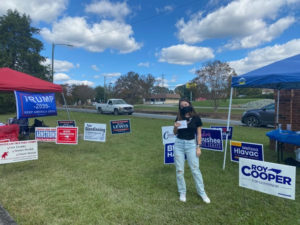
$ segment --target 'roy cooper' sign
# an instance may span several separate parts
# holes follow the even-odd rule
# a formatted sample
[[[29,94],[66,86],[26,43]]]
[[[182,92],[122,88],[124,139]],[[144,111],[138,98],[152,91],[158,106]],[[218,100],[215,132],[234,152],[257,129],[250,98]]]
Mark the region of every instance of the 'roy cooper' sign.
[[[296,179],[295,181],[296,170],[294,166],[290,166],[272,163],[244,158],[239,158],[239,186],[254,190],[273,195],[284,198],[295,200],[295,187]]]

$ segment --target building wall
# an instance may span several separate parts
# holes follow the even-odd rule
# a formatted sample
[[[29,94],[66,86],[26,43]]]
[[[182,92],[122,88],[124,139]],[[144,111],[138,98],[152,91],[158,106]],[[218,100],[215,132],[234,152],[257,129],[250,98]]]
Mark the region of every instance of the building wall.
[[[294,131],[300,131],[300,90],[281,90],[280,92],[279,109],[279,124],[281,124],[283,130],[287,130],[287,124],[291,124],[291,130]],[[289,151],[292,151],[298,147],[295,147],[297,146],[285,144],[285,149]],[[275,115],[277,115],[277,92],[276,90],[274,94],[275,100]],[[275,141],[270,141],[270,145],[274,150],[275,146]]]

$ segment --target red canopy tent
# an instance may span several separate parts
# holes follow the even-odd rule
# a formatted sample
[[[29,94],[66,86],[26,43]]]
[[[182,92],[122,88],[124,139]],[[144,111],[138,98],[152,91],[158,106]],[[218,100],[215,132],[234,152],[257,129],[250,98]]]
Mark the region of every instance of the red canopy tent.
[[[24,73],[13,70],[9,68],[0,68],[0,90],[3,91],[17,91],[38,92],[62,92],[62,87],[59,85],[54,84],[50,82],[46,81],[40,79]]]

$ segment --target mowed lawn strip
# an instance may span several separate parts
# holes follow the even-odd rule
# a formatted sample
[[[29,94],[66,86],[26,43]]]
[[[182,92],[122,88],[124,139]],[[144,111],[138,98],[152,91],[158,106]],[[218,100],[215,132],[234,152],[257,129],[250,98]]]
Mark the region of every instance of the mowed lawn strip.
[[[238,187],[238,164],[230,162],[230,155],[228,150],[226,170],[222,171],[223,153],[204,150],[200,159],[200,165],[207,192],[213,203],[207,205],[198,197],[190,171],[186,164],[187,203],[179,203],[177,190],[174,165],[163,165],[163,147],[161,137],[161,126],[173,125],[173,120],[144,119],[127,116],[116,116],[71,112],[71,118],[75,119],[82,138],[84,122],[99,123],[107,123],[107,143],[102,143],[85,141],[81,138],[78,145],[57,145],[53,143],[39,143],[39,160],[0,165],[1,189],[0,202],[20,225],[35,225],[104,224],[216,224],[298,224],[300,219],[298,213],[300,208],[299,191],[296,193],[296,201],[284,199]],[[265,161],[276,162],[276,154],[268,148],[269,142],[265,134],[270,129],[262,128],[234,127],[234,140],[238,140],[264,144]],[[132,130],[130,134],[111,135],[109,121],[130,118]],[[46,117],[42,118],[48,126],[56,126],[56,121],[67,119],[66,112],[59,112],[58,117]],[[0,115],[0,121],[5,121],[10,115]],[[296,190],[299,189],[299,168],[297,176]],[[204,124],[205,128],[212,124]]]

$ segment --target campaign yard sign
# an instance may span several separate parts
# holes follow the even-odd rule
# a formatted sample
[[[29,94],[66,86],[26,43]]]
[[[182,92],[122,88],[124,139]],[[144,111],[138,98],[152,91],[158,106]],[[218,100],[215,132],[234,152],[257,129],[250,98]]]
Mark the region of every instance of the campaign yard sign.
[[[168,143],[163,146],[165,146],[164,151],[165,149],[164,154],[164,164],[174,164],[174,143]]]
[[[46,116],[50,116],[57,115],[56,105],[55,98],[55,94],[53,93],[33,93],[27,92],[15,91],[16,104],[17,112],[17,117],[18,119],[23,118],[28,118]]]
[[[261,144],[251,143],[235,141],[230,141],[230,147],[231,157],[231,161],[235,162],[239,162],[240,157],[241,158],[245,158],[262,161],[264,160],[263,147],[263,145]]]
[[[225,126],[211,126],[211,128],[217,129],[221,129],[222,131],[222,139],[225,140],[226,140],[226,135],[227,127]],[[233,131],[233,127],[229,127],[228,134],[228,140],[231,140],[232,139]]]
[[[106,140],[106,124],[89,123],[85,123],[84,130],[84,140],[86,141],[90,141],[105,142]]]
[[[223,146],[222,133],[221,129],[203,128],[201,130],[202,139],[201,137],[201,148],[205,149],[210,150],[216,151],[223,152]]]
[[[26,141],[8,142],[0,143],[0,156],[1,156],[0,160],[0,164],[6,164],[10,163],[26,161],[33,160],[37,160],[38,158],[38,148],[37,141],[35,140],[28,140],[30,141]]]
[[[130,121],[129,119],[126,119],[122,120],[116,120],[110,121],[111,133],[113,134],[117,134],[130,133],[131,131]]]
[[[174,135],[173,130],[174,127],[172,126],[163,126],[162,129],[162,140],[164,145],[170,143],[174,143],[175,141],[176,136]]]
[[[36,127],[35,130],[35,140],[42,142],[56,142],[56,128],[54,127]]]
[[[295,193],[296,173],[296,169],[294,166],[290,166],[249,159],[244,158],[240,158],[239,167],[239,186],[253,190],[280,197],[288,199],[295,200]]]
[[[56,140],[56,144],[78,144],[78,127],[56,127],[56,135],[57,133]]]
[[[71,127],[76,127],[76,125],[75,120],[59,120],[57,121],[58,125],[58,126]]]

